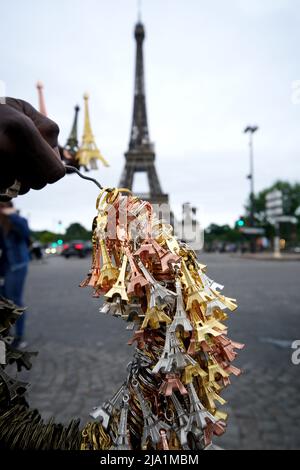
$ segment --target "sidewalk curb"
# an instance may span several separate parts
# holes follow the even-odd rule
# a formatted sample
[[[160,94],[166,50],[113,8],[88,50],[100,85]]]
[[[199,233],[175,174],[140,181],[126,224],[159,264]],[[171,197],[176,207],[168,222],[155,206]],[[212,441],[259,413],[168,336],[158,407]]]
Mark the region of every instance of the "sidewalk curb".
[[[248,254],[242,255],[243,254],[239,255],[234,254],[236,255],[231,255],[232,258],[259,261],[281,262],[300,262],[300,256],[295,255],[295,256],[284,255],[280,258],[275,258],[274,256],[270,255],[271,256],[253,255]]]

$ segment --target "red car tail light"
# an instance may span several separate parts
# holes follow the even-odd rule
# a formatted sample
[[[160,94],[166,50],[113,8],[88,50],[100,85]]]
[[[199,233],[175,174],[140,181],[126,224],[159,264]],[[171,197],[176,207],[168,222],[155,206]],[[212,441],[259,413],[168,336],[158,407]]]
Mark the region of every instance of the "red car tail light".
[[[80,250],[82,250],[84,246],[84,245],[80,243],[76,244],[75,245],[75,249]]]

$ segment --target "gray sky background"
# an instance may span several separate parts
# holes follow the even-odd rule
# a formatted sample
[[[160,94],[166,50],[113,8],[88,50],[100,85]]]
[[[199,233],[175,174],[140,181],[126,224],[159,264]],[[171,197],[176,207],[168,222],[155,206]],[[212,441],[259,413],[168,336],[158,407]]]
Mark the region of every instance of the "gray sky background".
[[[260,190],[280,178],[296,182],[300,173],[300,105],[292,101],[292,83],[300,78],[299,46],[300,42],[300,1],[294,0],[144,0],[142,18],[146,28],[145,59],[147,100],[150,137],[156,143],[157,166],[163,189],[170,194],[172,206],[179,217],[182,203],[188,201],[199,208],[199,217],[203,224],[233,222],[242,212],[249,190],[249,183],[245,176],[249,173],[248,140],[242,131],[247,124],[259,124],[260,130],[255,136],[256,190]],[[0,80],[5,82],[7,95],[25,99],[37,106],[35,83],[38,79],[44,81],[48,115],[59,123],[61,129],[60,142],[64,144],[72,124],[74,104],[81,104],[84,91],[90,92],[90,110],[93,129],[98,145],[111,166],[92,173],[106,186],[117,185],[124,163],[124,153],[128,145],[133,99],[133,81],[135,50],[133,30],[137,17],[137,0],[0,0]],[[60,219],[66,227],[70,222],[79,221],[89,228],[93,216],[97,188],[72,175],[40,192],[33,191],[16,201],[24,216],[29,216],[32,229],[56,229]],[[83,114],[81,112],[79,130],[82,135]]]

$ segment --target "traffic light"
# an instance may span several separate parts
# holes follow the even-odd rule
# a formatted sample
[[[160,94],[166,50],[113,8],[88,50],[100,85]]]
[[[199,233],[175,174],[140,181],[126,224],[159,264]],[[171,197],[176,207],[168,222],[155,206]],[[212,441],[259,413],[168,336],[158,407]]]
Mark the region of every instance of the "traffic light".
[[[245,219],[244,217],[240,217],[240,218],[237,222],[236,224],[238,228],[246,227],[245,226],[246,224]]]

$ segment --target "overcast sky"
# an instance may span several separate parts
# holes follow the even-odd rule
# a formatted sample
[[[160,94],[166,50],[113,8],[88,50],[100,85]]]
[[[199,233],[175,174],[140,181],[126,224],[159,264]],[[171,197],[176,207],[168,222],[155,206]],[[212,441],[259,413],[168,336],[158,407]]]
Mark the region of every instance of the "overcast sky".
[[[146,27],[145,60],[147,101],[150,136],[156,147],[158,170],[163,190],[169,193],[172,207],[179,216],[182,202],[189,201],[199,208],[199,217],[202,223],[232,223],[242,212],[249,190],[249,181],[245,178],[249,171],[248,140],[242,131],[247,124],[260,125],[254,144],[255,154],[256,190],[261,190],[279,178],[292,181],[300,180],[300,105],[291,88],[300,78],[299,46],[300,42],[300,1],[294,0],[143,0],[142,19]],[[36,80],[44,81],[46,102],[49,116],[57,121],[61,129],[60,142],[65,144],[73,119],[73,108],[76,103],[82,104],[84,91],[90,92],[90,110],[93,129],[99,147],[111,166],[92,173],[106,186],[117,186],[124,163],[124,154],[128,146],[132,110],[135,48],[133,31],[137,16],[137,0],[11,0],[7,2],[0,0],[0,80],[6,83],[6,95],[22,98],[37,106]],[[97,188],[72,175],[40,192],[33,191],[18,200],[17,205],[25,216],[29,216],[32,229],[56,229],[60,219],[66,227],[70,222],[79,221],[89,228],[93,216]],[[81,138],[83,113],[81,113],[79,130]]]

